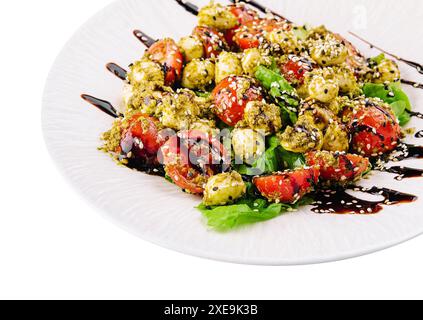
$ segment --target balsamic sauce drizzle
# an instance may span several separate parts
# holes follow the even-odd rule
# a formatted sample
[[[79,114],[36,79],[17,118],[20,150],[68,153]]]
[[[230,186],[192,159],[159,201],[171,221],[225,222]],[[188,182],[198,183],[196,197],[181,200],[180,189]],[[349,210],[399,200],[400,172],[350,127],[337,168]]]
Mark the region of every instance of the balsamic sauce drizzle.
[[[372,48],[374,48],[384,53],[389,56],[398,60],[416,69],[419,73],[423,74],[423,65],[413,61],[406,59],[402,58],[387,51],[371,43],[360,36],[352,32],[348,32],[355,37],[369,45]]]
[[[120,79],[124,81],[127,79],[127,72],[125,69],[114,63],[108,63],[106,66],[107,69]]]
[[[379,212],[383,209],[383,205],[393,205],[403,203],[410,203],[415,201],[419,198],[413,195],[399,192],[391,189],[374,187],[368,188],[354,186],[347,189],[340,188],[333,190],[321,190],[315,193],[315,201],[313,204],[314,208],[311,210],[315,213],[326,214],[375,214]],[[381,196],[385,199],[378,201],[369,201],[358,198],[346,192],[348,189],[373,195],[377,196]]]
[[[156,42],[158,41],[156,40],[155,40],[142,31],[140,30],[134,30],[133,33],[135,37],[145,45],[145,46],[149,48],[150,47]]]
[[[421,130],[415,134],[415,138],[423,138],[423,130]]]
[[[115,118],[119,118],[120,117],[118,112],[113,106],[110,102],[85,94],[81,94],[81,98],[94,106],[103,112]]]
[[[176,2],[186,10],[191,13],[195,15],[198,15],[199,11],[199,7],[187,1],[183,0],[175,0]]]
[[[395,180],[400,181],[401,181],[406,178],[412,178],[423,177],[423,170],[419,169],[410,168],[402,166],[396,166],[384,169],[384,172],[393,173],[399,175],[395,177]]]
[[[289,20],[283,16],[272,10],[262,5],[256,1],[252,0],[230,0],[231,2],[235,4],[239,2],[243,2],[244,3],[249,4],[257,9],[263,13],[268,14],[266,13],[271,13],[271,14],[284,20],[289,23],[291,23],[293,22]]]
[[[416,82],[408,80],[402,79],[401,78],[401,83],[412,86],[415,88],[419,89],[423,89],[423,84],[421,83]]]
[[[409,116],[415,117],[421,119],[423,119],[423,113],[409,111],[407,112],[411,115]]]

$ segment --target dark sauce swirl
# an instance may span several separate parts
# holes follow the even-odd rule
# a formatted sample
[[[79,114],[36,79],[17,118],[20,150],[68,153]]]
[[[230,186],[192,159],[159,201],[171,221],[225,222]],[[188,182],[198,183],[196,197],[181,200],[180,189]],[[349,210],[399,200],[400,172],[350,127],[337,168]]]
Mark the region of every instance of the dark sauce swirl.
[[[198,15],[199,11],[199,7],[187,1],[183,0],[175,0],[178,4],[186,10],[194,15]]]
[[[423,138],[423,130],[418,131],[415,135],[415,138]]]
[[[115,63],[108,63],[106,66],[107,70],[108,70],[121,80],[126,81],[127,77],[127,72],[126,70]]]
[[[396,166],[388,168],[387,168],[382,171],[390,173],[397,174],[398,175],[394,178],[399,181],[400,181],[404,179],[411,178],[423,177],[423,170],[401,166]]]
[[[371,188],[355,187],[351,187],[350,190],[361,192],[377,196],[382,196],[384,200],[376,201],[369,201],[358,198],[348,193],[346,189],[340,188],[332,190],[320,190],[314,194],[315,201],[312,210],[314,213],[325,214],[374,214],[378,213],[383,209],[383,205],[393,205],[403,203],[410,203],[415,201],[418,199],[416,196],[385,188],[381,188],[375,187]]]
[[[423,113],[409,111],[410,116],[415,117],[421,119],[423,119]]]
[[[156,40],[152,38],[141,30],[134,30],[133,32],[134,36],[148,48],[149,48],[158,40]]]
[[[119,118],[119,114],[117,110],[115,109],[111,103],[105,100],[100,99],[86,94],[81,94],[81,98],[97,108],[103,112],[114,118]]]

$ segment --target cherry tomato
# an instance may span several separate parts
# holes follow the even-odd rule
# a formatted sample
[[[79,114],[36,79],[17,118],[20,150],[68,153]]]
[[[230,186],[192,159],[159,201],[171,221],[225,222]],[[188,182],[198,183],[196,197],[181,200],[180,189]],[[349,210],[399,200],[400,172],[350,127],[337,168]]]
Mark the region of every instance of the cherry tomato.
[[[233,39],[240,49],[244,50],[252,48],[258,48],[264,40],[265,35],[275,30],[282,30],[286,31],[291,29],[293,27],[285,21],[276,19],[256,19],[254,20],[248,21],[235,32]]]
[[[254,20],[259,19],[259,17],[258,13],[254,10],[250,9],[246,6],[242,4],[236,4],[238,5],[233,5],[229,6],[231,13],[237,17],[240,25],[243,25],[248,22]]]
[[[215,109],[217,115],[223,122],[231,126],[235,126],[243,117],[245,108],[248,102],[253,101],[259,101],[263,99],[261,88],[255,85],[252,79],[244,77],[234,76],[230,76],[221,81],[215,88],[212,93],[212,97],[214,101]],[[245,89],[245,85],[246,81],[249,82],[249,88],[244,92],[241,91]]]
[[[318,182],[319,176],[319,167],[313,167],[311,168],[303,168],[292,171],[287,171],[267,176],[254,178],[253,182],[254,184],[262,195],[269,200],[284,203],[295,203],[307,194],[313,191],[314,187]]]
[[[149,48],[147,52],[150,56],[151,60],[161,64],[163,68],[165,75],[165,83],[167,86],[171,86],[180,79],[182,72],[183,65],[184,59],[182,54],[179,48],[176,44],[174,40],[170,39],[164,39],[155,43]]]
[[[146,169],[161,168],[157,158],[157,153],[161,146],[166,142],[166,138],[159,129],[159,121],[156,119],[143,114],[136,114],[131,117],[129,121],[129,126],[125,126],[125,129],[122,134],[119,147],[116,151],[116,153],[121,154],[122,157],[128,160],[128,166],[139,169],[140,168]]]
[[[367,100],[360,108],[352,110],[347,109],[347,116],[350,120],[349,125],[349,129],[352,135],[352,149],[356,152],[367,157],[375,157],[393,150],[395,149],[401,137],[401,128],[393,113],[382,106],[380,106],[373,102]]]
[[[280,67],[282,73],[286,80],[293,84],[298,84],[300,85],[304,83],[304,79],[305,73],[312,71],[314,68],[312,62],[305,58],[295,56],[291,54],[288,61]]]
[[[159,151],[159,161],[165,165],[166,172],[175,184],[181,188],[193,194],[202,194],[207,180],[216,173],[225,171],[230,166],[230,156],[222,144],[216,139],[203,132],[194,130],[183,131],[172,137],[168,141]]]
[[[149,154],[156,155],[158,151],[165,141],[161,136],[158,127],[160,123],[157,119],[143,114],[137,114],[131,117],[128,133],[130,133],[133,138],[137,138],[142,144],[144,150]]]
[[[193,31],[193,35],[197,37],[202,41],[206,58],[215,58],[223,51],[229,51],[228,45],[223,34],[216,30],[212,28],[208,27],[197,26]]]
[[[358,155],[343,153],[336,153],[325,151],[318,152],[311,152],[306,154],[306,161],[309,166],[320,166],[320,179],[326,181],[333,183],[338,183],[343,184],[352,182],[361,177],[370,167],[370,163],[368,159]]]
[[[233,5],[229,6],[230,11],[238,18],[239,26],[233,27],[235,28],[230,29],[225,32],[225,37],[226,41],[231,48],[235,47],[234,37],[238,29],[248,22],[257,19],[259,19],[259,16],[257,12],[248,8],[245,5],[239,4],[235,5]]]

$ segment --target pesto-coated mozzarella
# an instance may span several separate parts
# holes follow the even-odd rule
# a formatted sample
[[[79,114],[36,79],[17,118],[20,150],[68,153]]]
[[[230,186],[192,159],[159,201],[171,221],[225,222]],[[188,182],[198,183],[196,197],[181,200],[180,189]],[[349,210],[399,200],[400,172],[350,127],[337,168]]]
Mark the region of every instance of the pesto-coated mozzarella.
[[[161,66],[157,63],[147,59],[142,59],[142,60],[135,62],[131,67],[128,73],[128,79],[131,85],[136,86],[145,86],[149,87],[160,86],[164,86],[165,78],[163,70]]]
[[[280,107],[273,104],[268,104],[262,101],[254,101],[248,103],[245,109],[243,121],[239,124],[242,126],[245,126],[251,129],[261,132],[266,135],[278,132],[282,127],[282,122],[280,110]]]
[[[185,58],[185,61],[189,62],[195,59],[200,59],[204,57],[204,50],[203,43],[197,38],[193,36],[189,36],[181,38],[178,44]]]
[[[323,144],[322,149],[327,151],[340,152],[347,152],[349,149],[349,136],[346,128],[342,125],[335,121],[330,124],[326,131],[325,135],[323,139]]]
[[[328,33],[324,38],[320,38],[316,40],[312,40],[310,43],[310,54],[313,60],[321,66],[325,67],[328,66],[332,66],[341,64],[345,62],[348,56],[348,51],[345,45],[344,45],[332,35]]]
[[[359,92],[359,88],[354,71],[353,69],[346,65],[342,65],[338,67],[334,67],[335,79],[338,83],[339,89],[341,93],[349,94],[353,94]]]
[[[182,81],[182,86],[189,89],[198,90],[203,90],[212,84],[215,78],[215,64],[211,61],[207,59],[206,60],[198,59],[194,59],[186,65],[183,72]]]
[[[253,49],[248,49],[243,52],[241,60],[242,66],[244,73],[250,76],[254,76],[258,67],[261,65],[270,65],[271,63],[271,59],[257,48],[251,48]]]
[[[310,97],[324,103],[328,103],[333,100],[338,96],[339,90],[339,86],[337,81],[330,79],[326,79],[322,76],[316,74],[310,81],[308,85],[308,92]]]
[[[217,206],[229,204],[240,198],[245,195],[246,191],[246,185],[242,178],[240,174],[234,171],[235,172],[219,174],[211,177],[208,181],[205,188],[203,204],[209,206]]]
[[[235,129],[232,133],[232,142],[233,150],[237,159],[242,161],[248,164],[253,164],[265,151],[265,136],[251,129]]]
[[[283,134],[279,135],[281,142],[282,147],[286,150],[297,153],[305,153],[310,151],[314,151],[321,150],[323,142],[323,135],[322,131],[307,122],[302,123],[298,123],[293,127],[288,126]]]
[[[277,29],[267,34],[266,39],[272,44],[277,46],[276,48],[280,49],[284,54],[300,53],[302,51],[303,45],[301,41],[296,37],[292,31],[285,31]]]
[[[198,15],[198,26],[204,26],[211,27],[220,30],[226,30],[234,28],[238,25],[238,20],[236,16],[230,11],[229,7],[218,4],[211,3],[211,4],[201,9]]]
[[[398,66],[397,63],[389,59],[383,59],[378,65],[373,68],[373,74],[372,82],[379,83],[392,82],[396,81],[401,78],[401,74]]]
[[[238,76],[242,75],[243,71],[240,59],[238,58],[237,54],[230,52],[222,52],[218,57],[216,62],[215,77],[216,83],[220,83],[221,81],[229,76]]]

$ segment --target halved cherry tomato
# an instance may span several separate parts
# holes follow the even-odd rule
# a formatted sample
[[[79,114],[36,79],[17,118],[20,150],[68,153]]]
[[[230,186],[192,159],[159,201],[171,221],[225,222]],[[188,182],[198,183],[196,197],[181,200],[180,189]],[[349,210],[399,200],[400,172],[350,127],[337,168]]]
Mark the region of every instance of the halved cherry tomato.
[[[314,68],[312,62],[305,58],[296,56],[291,54],[288,61],[280,67],[282,73],[286,80],[293,84],[298,84],[300,85],[304,83],[304,79],[305,73],[312,71]]]
[[[259,14],[256,11],[249,8],[243,4],[237,4],[235,5],[230,5],[229,7],[232,14],[236,16],[240,25],[242,25],[248,22],[259,18]]]
[[[230,76],[221,81],[215,88],[212,93],[212,97],[214,102],[216,113],[222,121],[231,126],[235,126],[243,117],[246,105],[251,101],[259,101],[263,99],[261,89],[256,85],[252,79],[238,76]],[[246,82],[249,82],[249,88],[244,92]]]
[[[230,156],[219,140],[205,133],[195,130],[183,131],[172,137],[168,141],[159,151],[159,161],[163,164],[168,175],[177,186],[193,194],[199,194],[203,193],[205,184],[209,178],[218,172],[226,171],[230,164]]]
[[[396,148],[401,137],[401,128],[393,113],[382,106],[368,100],[360,108],[352,110],[348,109],[346,110],[347,115],[350,119],[349,128],[352,134],[352,149],[362,155],[369,157],[375,157],[388,152]]]
[[[145,151],[148,155],[156,155],[161,146],[165,143],[164,139],[160,134],[158,126],[159,126],[159,121],[155,118],[142,114],[137,114],[132,116],[130,120],[129,127],[124,135],[128,139],[128,134],[133,138],[139,139],[141,149]]]
[[[183,65],[184,59],[182,54],[179,48],[176,44],[174,40],[170,39],[164,39],[155,43],[149,48],[147,52],[150,56],[150,59],[162,65],[165,75],[165,83],[167,86],[171,86],[180,79],[182,72]]]
[[[233,39],[240,49],[244,50],[252,48],[257,48],[263,43],[265,35],[275,30],[281,30],[286,31],[291,29],[292,27],[290,24],[283,20],[275,19],[270,19],[267,18],[263,19],[257,19],[248,21],[235,32]]]
[[[311,168],[303,168],[292,171],[287,171],[267,176],[254,178],[253,183],[264,197],[271,201],[286,203],[295,203],[307,194],[312,192],[319,179],[319,167],[313,167]]]
[[[370,163],[368,159],[358,155],[343,153],[337,153],[325,151],[321,151],[317,152],[312,152],[305,154],[308,166],[320,166],[320,179],[326,181],[333,183],[337,183],[344,184],[352,182],[361,177],[370,167]]]
[[[228,45],[226,42],[224,35],[220,32],[214,29],[209,27],[198,26],[194,29],[193,34],[194,36],[198,37],[203,44],[206,58],[215,58],[223,51],[228,51]]]
[[[141,114],[136,114],[131,117],[129,121],[129,126],[125,126],[125,129],[122,134],[119,147],[116,151],[116,153],[120,154],[123,158],[128,160],[128,166],[139,169],[150,170],[154,168],[159,169],[160,165],[157,158],[157,153],[160,148],[166,141],[166,137],[159,130],[159,121],[156,119],[147,115]]]
[[[225,32],[225,37],[226,41],[231,48],[235,47],[234,36],[238,29],[246,23],[260,18],[257,12],[248,8],[245,5],[241,4],[235,4],[237,5],[233,5],[229,6],[230,11],[238,18],[239,26],[233,27],[235,28],[230,29]]]

